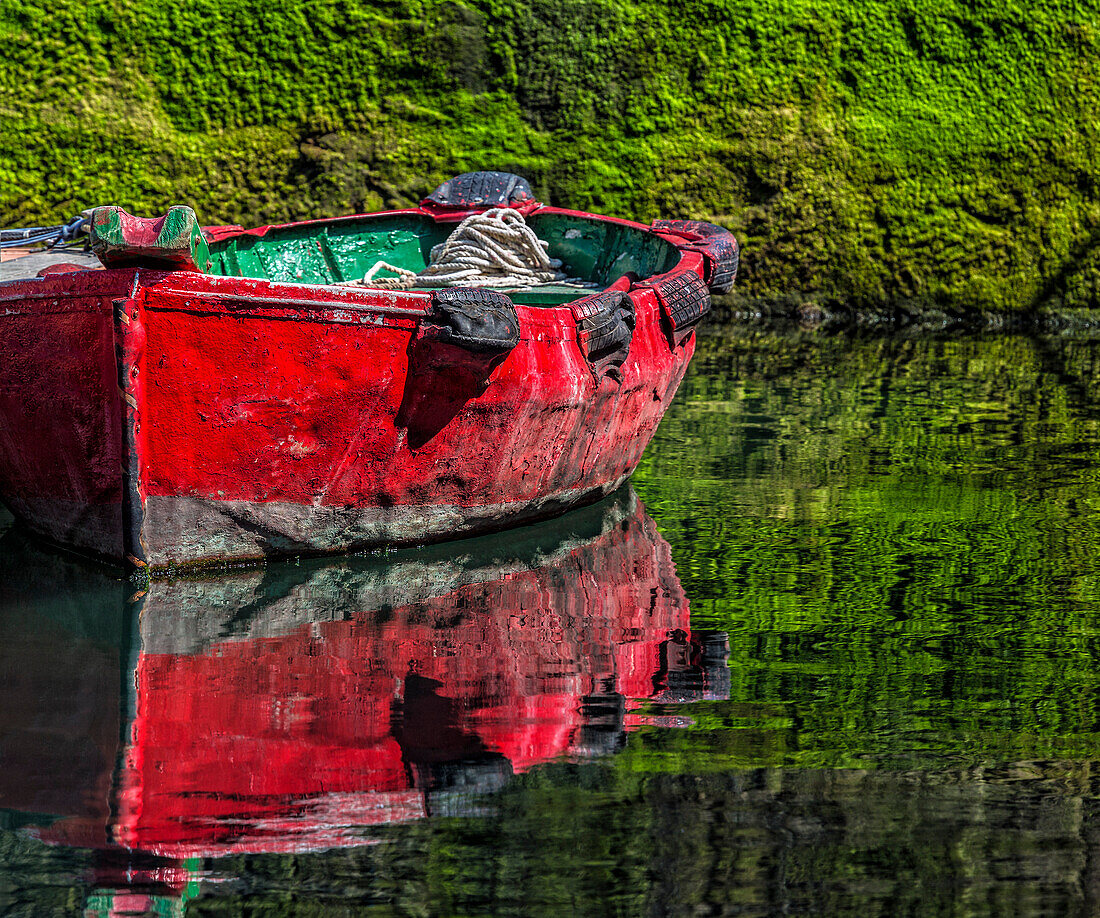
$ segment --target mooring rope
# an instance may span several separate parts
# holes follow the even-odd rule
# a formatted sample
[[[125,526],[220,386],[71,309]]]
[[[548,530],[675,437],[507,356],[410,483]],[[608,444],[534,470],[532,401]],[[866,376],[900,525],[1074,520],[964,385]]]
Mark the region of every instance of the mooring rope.
[[[547,242],[540,240],[518,211],[510,208],[495,208],[466,218],[444,242],[431,249],[428,267],[417,273],[378,261],[361,280],[345,283],[387,289],[406,289],[414,287],[438,288],[456,286],[520,288],[552,283],[582,287],[593,286],[576,278],[570,278],[561,269],[561,260],[549,258]],[[376,277],[377,272],[384,269],[398,275],[394,277]]]
[[[49,243],[50,247],[73,242],[81,232],[85,230],[90,217],[90,211],[85,211],[80,215],[72,218],[68,223],[50,226],[4,229],[0,229],[0,248],[12,248],[33,246],[42,243]]]

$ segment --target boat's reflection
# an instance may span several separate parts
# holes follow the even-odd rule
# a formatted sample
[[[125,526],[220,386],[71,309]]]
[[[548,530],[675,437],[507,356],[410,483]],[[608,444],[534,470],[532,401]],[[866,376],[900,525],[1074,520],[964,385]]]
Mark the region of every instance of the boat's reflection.
[[[632,492],[625,490],[599,504],[549,523],[500,536],[374,558],[280,565],[199,579],[155,582],[138,595],[113,572],[39,550],[11,532],[0,543],[0,675],[5,703],[0,719],[0,806],[34,824],[28,830],[47,842],[179,859],[236,853],[316,850],[370,841],[369,827],[444,813],[476,812],[479,798],[537,763],[561,756],[586,757],[613,752],[641,717],[633,712],[644,699],[683,701],[722,694],[728,685],[725,634],[691,632],[688,606],[664,541]]]

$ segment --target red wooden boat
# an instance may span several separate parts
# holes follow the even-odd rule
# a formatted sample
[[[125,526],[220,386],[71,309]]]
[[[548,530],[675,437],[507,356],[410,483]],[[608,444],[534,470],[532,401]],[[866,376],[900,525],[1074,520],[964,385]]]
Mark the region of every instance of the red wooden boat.
[[[725,230],[697,222],[659,221],[650,226],[540,205],[522,179],[500,173],[474,173],[448,181],[416,209],[255,229],[199,228],[189,208],[175,208],[158,220],[138,220],[115,208],[99,208],[92,216],[92,244],[107,270],[51,268],[43,276],[0,284],[0,497],[33,531],[62,544],[152,569],[435,541],[541,518],[612,492],[631,474],[684,374],[694,348],[693,327],[709,308],[709,293],[729,290],[736,270],[737,245]],[[554,283],[507,294],[481,289],[389,290],[344,286],[380,261],[416,272],[462,218],[494,206],[517,210],[571,274],[595,286],[590,292]]]
[[[47,843],[174,859],[260,852],[312,851],[371,843],[374,826],[474,812],[515,775],[560,756],[581,760],[616,752],[633,729],[683,722],[639,707],[655,701],[669,704],[728,695],[728,644],[724,633],[691,631],[689,608],[666,543],[632,493],[625,490],[596,505],[522,532],[478,539],[457,555],[443,545],[378,559],[357,557],[238,571],[206,580],[151,580],[147,594],[134,597],[127,582],[75,557],[43,552],[14,531],[0,541],[0,616],[6,635],[0,654],[7,703],[0,712],[0,809],[29,814],[27,832]],[[134,876],[133,861],[103,858],[129,879],[93,878],[121,890]],[[161,883],[173,875],[174,860],[156,865]]]

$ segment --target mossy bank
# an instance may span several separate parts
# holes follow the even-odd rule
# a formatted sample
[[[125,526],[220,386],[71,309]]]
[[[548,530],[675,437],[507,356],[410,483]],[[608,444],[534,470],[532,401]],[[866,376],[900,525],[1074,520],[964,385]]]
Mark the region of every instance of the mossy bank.
[[[1092,308],[1100,299],[1100,1],[915,0],[689,0],[677,4],[591,0],[360,3],[355,0],[286,0],[274,7],[251,0],[212,0],[164,5],[146,0],[60,0],[48,5],[0,0],[0,224],[9,226],[63,219],[82,207],[112,201],[140,213],[155,213],[178,201],[193,204],[207,223],[282,221],[409,204],[450,174],[485,167],[521,172],[553,203],[645,219],[668,216],[710,219],[734,229],[746,251],[739,293],[762,302],[789,299],[873,309],[896,303],[957,311]]]

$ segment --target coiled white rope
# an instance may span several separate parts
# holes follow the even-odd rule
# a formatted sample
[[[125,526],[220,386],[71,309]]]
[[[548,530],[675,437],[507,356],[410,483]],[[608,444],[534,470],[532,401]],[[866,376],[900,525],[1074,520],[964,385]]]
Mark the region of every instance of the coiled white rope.
[[[561,269],[561,260],[549,258],[548,243],[539,239],[518,211],[510,208],[496,208],[468,216],[444,242],[432,248],[428,267],[417,273],[379,261],[359,281],[345,282],[354,285],[395,289],[418,287],[439,288],[457,286],[520,288],[552,283],[582,287],[594,286],[575,278],[570,278]],[[398,275],[394,277],[374,277],[379,270],[386,270]]]

